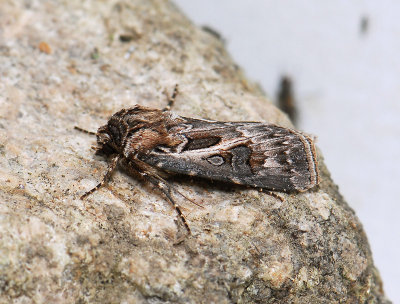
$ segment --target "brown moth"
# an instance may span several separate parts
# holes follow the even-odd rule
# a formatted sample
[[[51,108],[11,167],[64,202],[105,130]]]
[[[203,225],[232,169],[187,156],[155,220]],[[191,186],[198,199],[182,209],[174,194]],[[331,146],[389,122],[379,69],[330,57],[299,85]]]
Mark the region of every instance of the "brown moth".
[[[97,136],[98,152],[108,156],[111,160],[102,181],[95,187],[84,194],[82,198],[94,192],[108,180],[119,161],[123,162],[125,168],[138,173],[149,182],[159,188],[178,213],[189,233],[190,229],[184,216],[172,196],[172,186],[158,173],[161,171],[193,176],[219,181],[238,184],[275,191],[289,192],[296,191],[301,192],[309,190],[318,184],[318,169],[314,143],[310,137],[296,130],[259,122],[224,122],[183,117],[177,115],[170,111],[149,108],[139,105],[121,110],[112,115],[108,122],[95,133],[77,129]],[[176,87],[168,105],[171,105],[177,93]]]

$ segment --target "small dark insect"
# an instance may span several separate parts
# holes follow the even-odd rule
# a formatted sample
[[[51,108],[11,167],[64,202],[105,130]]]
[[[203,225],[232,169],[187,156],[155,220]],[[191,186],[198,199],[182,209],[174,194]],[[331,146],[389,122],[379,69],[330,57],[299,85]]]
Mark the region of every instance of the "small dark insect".
[[[369,22],[370,24],[368,16],[364,16],[361,18],[360,25],[360,33],[363,35],[367,34],[369,29]]]
[[[98,151],[112,159],[101,182],[81,197],[84,198],[98,189],[109,179],[118,162],[122,161],[124,167],[130,171],[138,173],[146,180],[160,189],[167,199],[174,207],[189,233],[190,229],[184,216],[172,196],[172,186],[159,175],[160,171],[170,172],[271,190],[287,192],[296,191],[307,191],[318,184],[318,173],[316,156],[313,141],[306,135],[295,130],[259,122],[223,122],[182,117],[167,110],[157,110],[138,105],[131,108],[121,110],[114,114],[104,126],[100,127],[96,134],[76,127],[77,129],[97,136]],[[176,87],[167,108],[171,106],[177,93]]]
[[[293,92],[293,84],[291,79],[287,76],[282,76],[280,80],[279,90],[277,96],[278,103],[278,107],[289,116],[294,125],[297,125],[298,115],[298,113],[296,103]]]
[[[204,25],[200,28],[204,31],[210,34],[219,40],[224,44],[226,43],[225,39],[218,31],[207,25]]]

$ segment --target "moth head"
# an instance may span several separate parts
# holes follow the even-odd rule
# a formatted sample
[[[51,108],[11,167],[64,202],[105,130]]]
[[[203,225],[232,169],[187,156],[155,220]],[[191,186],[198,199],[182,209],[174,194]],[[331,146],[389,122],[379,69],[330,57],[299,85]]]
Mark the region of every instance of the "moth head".
[[[116,133],[109,125],[106,125],[99,128],[96,135],[97,137],[97,143],[98,145],[97,152],[101,154],[105,154],[107,155],[119,153],[119,132]]]

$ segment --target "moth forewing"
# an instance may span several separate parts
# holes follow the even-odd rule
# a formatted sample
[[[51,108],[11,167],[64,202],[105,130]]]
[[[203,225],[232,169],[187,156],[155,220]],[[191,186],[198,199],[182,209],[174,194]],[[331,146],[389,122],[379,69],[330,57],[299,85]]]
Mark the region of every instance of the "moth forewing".
[[[318,182],[318,174],[314,146],[312,140],[304,134],[294,130],[273,125],[253,122],[218,122],[180,117],[180,121],[174,129],[178,130],[175,135],[184,139],[178,148],[158,146],[148,153],[140,156],[142,160],[151,165],[167,171],[210,179],[279,191],[305,191],[315,186]]]

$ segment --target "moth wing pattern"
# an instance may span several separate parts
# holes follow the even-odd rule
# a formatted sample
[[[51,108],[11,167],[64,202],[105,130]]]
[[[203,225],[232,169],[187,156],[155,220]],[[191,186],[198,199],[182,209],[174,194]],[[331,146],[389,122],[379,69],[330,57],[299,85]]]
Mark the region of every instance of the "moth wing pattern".
[[[222,122],[188,118],[178,116],[175,124],[170,125],[167,133],[172,133],[181,138],[182,143],[177,146],[169,146],[157,145],[148,153],[138,156],[142,161],[166,171],[206,178],[208,179],[245,185],[279,191],[306,191],[318,184],[318,170],[313,141],[307,135],[294,130],[270,124],[255,122]]]

